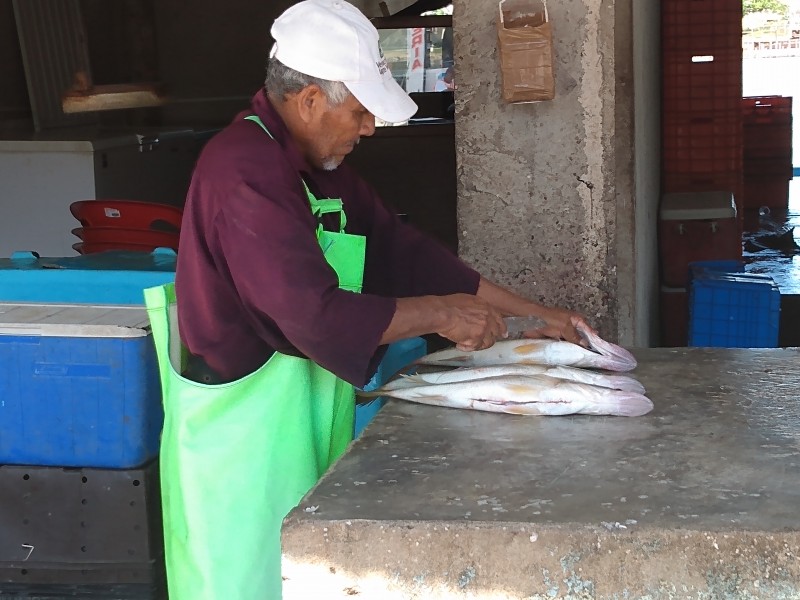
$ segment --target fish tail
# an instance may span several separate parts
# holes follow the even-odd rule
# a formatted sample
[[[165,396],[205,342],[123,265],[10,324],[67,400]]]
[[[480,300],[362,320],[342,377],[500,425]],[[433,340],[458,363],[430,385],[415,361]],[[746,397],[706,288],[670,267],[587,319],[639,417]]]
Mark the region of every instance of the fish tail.
[[[383,390],[379,389],[368,391],[360,390],[356,389],[355,393],[357,398],[362,400],[358,400],[358,403],[365,403],[386,394]]]
[[[618,391],[614,391],[599,397],[583,410],[579,411],[583,414],[589,414],[634,417],[646,414],[653,409],[653,404],[651,400],[642,394],[630,392]]]
[[[608,342],[592,331],[583,327],[579,327],[578,330],[581,335],[588,343],[591,349],[601,354],[596,359],[596,363],[592,365],[601,368],[614,371],[628,371],[633,369],[637,366],[637,362],[634,356],[627,350],[615,344]]]
[[[592,359],[592,367],[617,372],[624,372],[632,370],[637,366],[636,360],[632,355],[628,358],[622,356],[604,355],[600,355]]]
[[[637,380],[627,376],[622,375],[616,376],[609,375],[607,377],[609,384],[614,389],[641,394],[645,393],[645,387]]]

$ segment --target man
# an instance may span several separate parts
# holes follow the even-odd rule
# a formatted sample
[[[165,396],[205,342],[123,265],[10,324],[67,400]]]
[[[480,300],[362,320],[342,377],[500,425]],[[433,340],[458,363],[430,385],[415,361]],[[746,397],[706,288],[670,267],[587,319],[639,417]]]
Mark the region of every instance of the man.
[[[390,342],[435,332],[467,350],[486,349],[505,334],[504,315],[539,315],[549,323],[543,334],[578,342],[576,313],[537,305],[482,278],[443,246],[402,222],[343,161],[362,136],[373,135],[376,117],[389,122],[406,121],[417,107],[393,79],[379,48],[377,31],[359,11],[343,0],[304,0],[276,19],[265,87],[253,97],[252,106],[207,144],[196,166],[185,207],[176,280],[180,339],[188,351],[188,368],[180,375],[170,289],[157,298],[149,289],[148,306],[159,355],[165,410],[161,460],[167,566],[170,600],[280,598],[280,521],[352,440],[354,388],[369,381]]]
[[[434,91],[446,91],[455,89],[454,76],[454,67],[450,66],[440,75],[434,87]]]

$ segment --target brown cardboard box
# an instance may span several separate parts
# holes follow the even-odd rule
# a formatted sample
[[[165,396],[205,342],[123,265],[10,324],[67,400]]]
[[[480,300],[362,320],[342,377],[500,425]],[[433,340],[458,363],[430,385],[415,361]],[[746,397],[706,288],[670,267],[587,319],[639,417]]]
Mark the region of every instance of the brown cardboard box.
[[[502,78],[502,95],[504,100],[511,103],[551,100],[555,97],[555,84],[553,70],[553,48],[552,29],[548,17],[546,5],[543,0],[502,0],[499,4],[499,15],[497,23],[498,45]]]

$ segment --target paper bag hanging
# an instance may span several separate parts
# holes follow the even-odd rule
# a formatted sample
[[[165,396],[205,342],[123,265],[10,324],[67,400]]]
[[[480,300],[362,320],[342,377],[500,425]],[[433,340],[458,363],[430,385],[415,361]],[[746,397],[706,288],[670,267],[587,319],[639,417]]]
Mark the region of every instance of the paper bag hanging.
[[[555,97],[555,84],[553,70],[553,46],[552,31],[545,0],[500,0],[499,5],[499,16],[497,24],[499,53],[502,79],[502,95],[504,100],[511,103],[551,100]]]

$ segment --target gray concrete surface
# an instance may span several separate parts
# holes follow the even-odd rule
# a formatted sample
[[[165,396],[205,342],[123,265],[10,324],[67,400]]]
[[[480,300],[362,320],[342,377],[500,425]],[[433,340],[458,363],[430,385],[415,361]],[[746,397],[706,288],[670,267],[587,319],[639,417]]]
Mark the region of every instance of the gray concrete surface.
[[[390,402],[355,444],[287,518],[284,528],[285,598],[490,599],[533,599],[566,598],[629,599],[701,598],[705,599],[800,598],[800,399],[800,352],[796,349],[683,349],[638,349],[639,366],[631,373],[644,384],[656,408],[647,416],[632,419],[609,417],[516,417]]]

